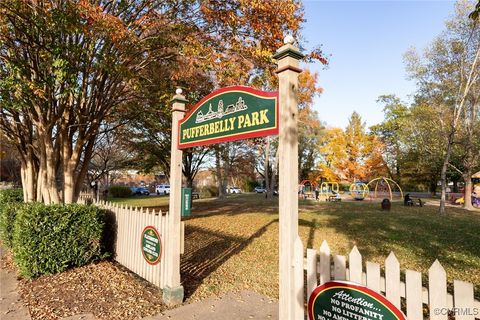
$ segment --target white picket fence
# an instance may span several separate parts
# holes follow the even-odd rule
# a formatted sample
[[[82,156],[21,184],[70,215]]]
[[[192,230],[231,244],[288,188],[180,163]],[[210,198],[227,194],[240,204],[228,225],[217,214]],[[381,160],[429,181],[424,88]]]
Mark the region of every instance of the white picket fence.
[[[402,310],[409,320],[424,320],[423,307],[428,307],[431,320],[448,320],[448,310],[454,315],[456,320],[469,320],[480,319],[480,302],[474,299],[474,286],[470,283],[454,280],[453,287],[453,295],[447,292],[447,281],[446,272],[438,260],[433,263],[428,272],[428,288],[422,286],[422,273],[411,270],[405,270],[405,282],[401,281],[400,263],[392,251],[385,261],[384,271],[385,277],[381,276],[381,268],[380,264],[367,261],[365,272],[363,268],[362,256],[355,245],[348,257],[348,268],[347,264],[347,257],[340,255],[332,255],[328,243],[324,240],[319,250],[307,249],[307,255],[304,261],[304,269],[306,269],[307,299],[312,291],[319,285],[331,280],[345,280],[364,285],[373,290],[382,294],[396,306]]]
[[[168,216],[168,212],[163,212],[160,210],[147,209],[138,207],[132,207],[125,205],[121,205],[103,201],[96,202],[92,201],[95,205],[103,209],[110,211],[114,216],[116,230],[114,248],[114,259],[119,263],[146,280],[155,285],[163,289],[166,283],[166,270],[163,256],[166,242],[169,241],[169,232],[167,220]],[[162,257],[158,264],[152,265],[146,262],[142,253],[141,242],[142,232],[146,226],[154,226],[160,234],[162,245]],[[79,198],[79,203],[86,203],[93,200],[88,193],[86,194],[81,194]],[[184,250],[183,236],[184,230],[184,225],[182,221],[181,228],[181,254]]]

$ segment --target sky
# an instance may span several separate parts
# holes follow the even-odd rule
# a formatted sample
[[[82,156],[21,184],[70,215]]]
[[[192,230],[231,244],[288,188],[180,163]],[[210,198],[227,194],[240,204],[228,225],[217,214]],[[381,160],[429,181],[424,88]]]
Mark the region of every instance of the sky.
[[[329,126],[345,128],[353,111],[357,111],[366,123],[367,127],[383,121],[382,106],[376,103],[378,96],[393,93],[408,103],[415,90],[415,83],[407,79],[403,55],[409,48],[414,47],[421,51],[437,36],[444,30],[444,22],[454,13],[454,2],[445,0],[441,1],[387,1],[344,1],[304,0],[306,22],[301,33],[306,41],[305,50],[321,45],[326,55],[331,54],[329,67],[325,70],[320,63],[306,65],[310,70],[319,72],[318,84],[324,88],[324,93],[316,99],[314,107],[319,113],[320,119]]]

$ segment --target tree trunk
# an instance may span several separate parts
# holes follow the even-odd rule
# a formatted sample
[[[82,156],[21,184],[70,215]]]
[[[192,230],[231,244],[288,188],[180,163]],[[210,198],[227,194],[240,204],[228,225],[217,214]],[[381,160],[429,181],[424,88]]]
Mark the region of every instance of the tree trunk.
[[[472,204],[472,180],[471,178],[472,174],[471,170],[466,170],[466,172],[464,172],[463,177],[465,183],[464,194],[464,203],[463,208],[467,210],[473,210],[474,208]]]
[[[436,194],[437,182],[436,180],[432,180],[430,183],[429,190],[431,194],[431,196],[435,196]]]
[[[266,140],[265,156],[264,169],[264,176],[265,180],[266,196],[267,198],[272,196],[270,180],[269,173],[269,169],[270,163],[269,165],[270,151],[270,137],[268,136],[267,135]]]
[[[222,151],[223,151],[222,157],[223,169],[223,179],[222,183],[224,188],[228,187],[229,185],[228,183],[231,176],[231,170],[232,164],[231,164],[229,155],[230,149],[230,144],[228,141],[225,146]],[[224,193],[227,194],[228,192]],[[232,185],[229,186],[232,187]]]
[[[216,175],[218,190],[218,198],[220,199],[224,199],[225,197],[225,187],[223,183],[222,171],[221,164],[221,156],[220,147],[216,146],[218,147],[215,147],[215,157],[216,171]]]
[[[268,190],[269,194],[268,196],[270,197],[274,197],[273,196],[277,182],[277,168],[279,157],[278,148],[276,152],[275,160],[272,164],[272,174],[270,184],[271,188]]]
[[[186,179],[186,181],[187,187],[193,189],[193,182],[194,180],[191,175],[189,175],[185,177]]]
[[[448,137],[447,144],[447,148],[441,171],[441,196],[440,201],[439,214],[445,214],[446,194],[446,190],[447,184],[446,175],[453,144],[453,142],[454,130],[452,130]]]
[[[63,188],[64,194],[64,203],[68,204],[76,202],[75,201],[75,177],[74,170],[68,166],[68,167],[64,172],[64,184]]]

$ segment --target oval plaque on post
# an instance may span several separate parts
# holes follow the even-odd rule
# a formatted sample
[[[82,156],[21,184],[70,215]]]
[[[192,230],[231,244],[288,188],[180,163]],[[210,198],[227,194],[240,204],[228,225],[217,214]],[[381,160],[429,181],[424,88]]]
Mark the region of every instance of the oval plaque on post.
[[[406,320],[405,315],[382,295],[366,287],[349,282],[339,281],[330,281],[316,288],[309,297],[308,306],[308,314],[310,320],[386,320]]]
[[[143,229],[141,241],[142,254],[147,263],[151,265],[154,265],[160,262],[162,251],[162,247],[160,235],[154,226],[148,226]]]

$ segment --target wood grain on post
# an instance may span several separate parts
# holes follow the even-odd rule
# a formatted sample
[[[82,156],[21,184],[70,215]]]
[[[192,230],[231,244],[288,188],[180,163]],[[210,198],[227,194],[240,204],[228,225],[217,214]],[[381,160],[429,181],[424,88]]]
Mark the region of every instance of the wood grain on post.
[[[294,245],[298,232],[298,129],[297,125],[298,111],[297,91],[298,86],[299,62],[304,56],[293,44],[291,37],[286,37],[284,46],[278,49],[273,58],[277,60],[278,67],[277,72],[279,80],[279,282],[279,318],[283,320],[295,319],[295,313],[292,305],[295,300],[295,271],[293,266],[294,256]]]
[[[166,279],[166,285],[171,288],[180,287],[180,277],[181,227],[181,199],[182,177],[182,150],[177,148],[178,134],[178,123],[184,116],[186,100],[182,93],[181,89],[177,89],[176,94],[172,100],[172,125],[171,148],[170,183],[169,210],[167,217],[168,231],[167,239],[165,247]]]

